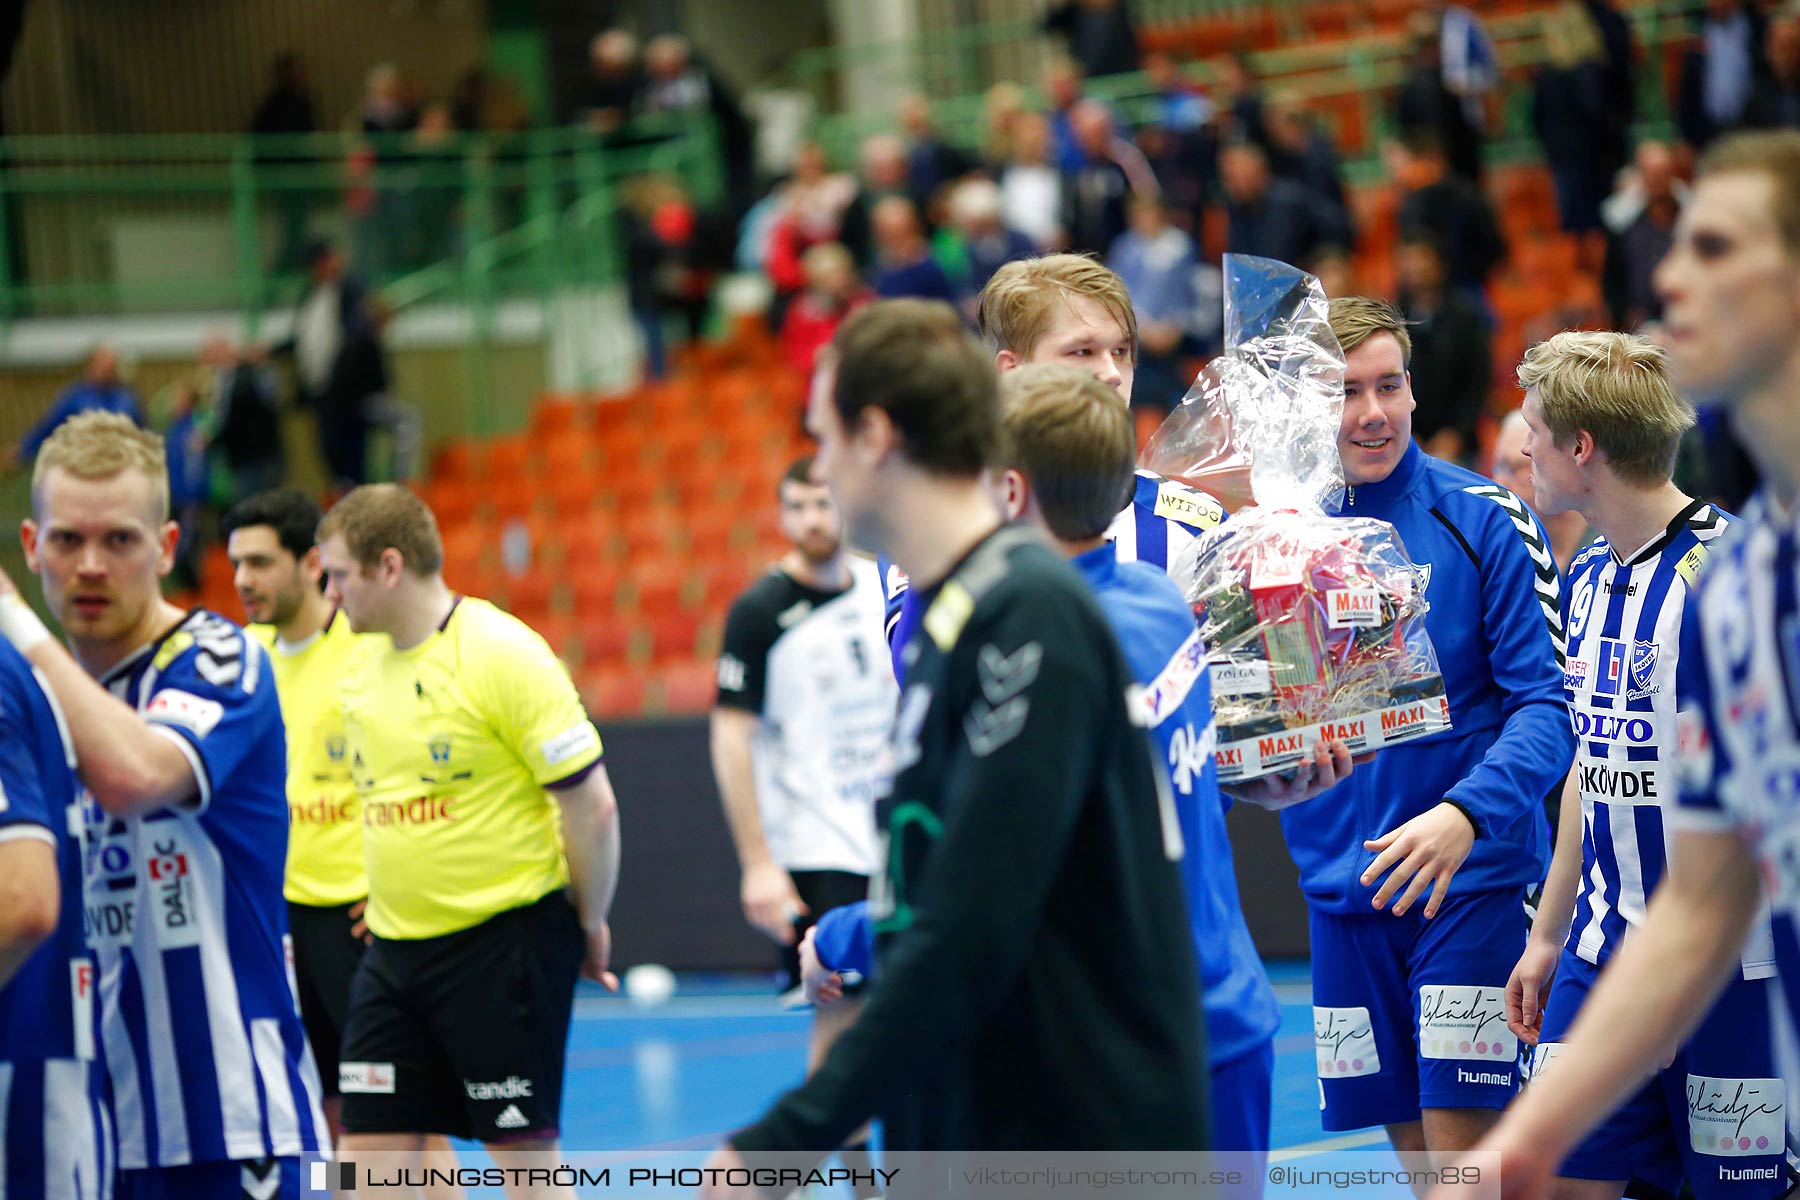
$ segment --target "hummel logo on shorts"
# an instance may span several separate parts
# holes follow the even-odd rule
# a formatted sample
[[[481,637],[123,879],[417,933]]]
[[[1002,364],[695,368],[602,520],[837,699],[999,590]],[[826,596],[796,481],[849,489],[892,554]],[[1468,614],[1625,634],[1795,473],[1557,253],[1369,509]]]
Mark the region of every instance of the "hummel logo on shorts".
[[[503,1129],[516,1129],[525,1127],[530,1123],[516,1104],[510,1104],[494,1119],[495,1127]]]

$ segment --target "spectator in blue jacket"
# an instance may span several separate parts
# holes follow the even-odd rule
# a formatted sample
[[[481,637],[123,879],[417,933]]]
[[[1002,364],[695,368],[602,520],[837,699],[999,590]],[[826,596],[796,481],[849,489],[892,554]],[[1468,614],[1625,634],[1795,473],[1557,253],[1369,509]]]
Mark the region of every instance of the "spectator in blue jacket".
[[[1347,485],[1340,514],[1392,523],[1418,570],[1430,608],[1425,622],[1437,654],[1454,727],[1386,750],[1334,792],[1283,814],[1283,826],[1309,908],[1324,1128],[1331,1133],[1382,1125],[1397,1150],[1446,1154],[1468,1149],[1491,1127],[1519,1089],[1517,1039],[1506,1026],[1505,986],[1527,936],[1525,892],[1544,878],[1549,853],[1544,801],[1571,766],[1574,744],[1565,701],[1559,577],[1545,530],[1515,494],[1471,472],[1430,457],[1413,443],[1407,323],[1389,304],[1358,296],[1330,302],[1330,320],[1347,362],[1339,446]]]
[[[144,420],[142,406],[136,392],[120,379],[118,350],[109,344],[100,344],[91,352],[82,376],[63,391],[48,411],[27,431],[13,455],[13,466],[17,467],[33,460],[42,444],[64,421],[80,413],[97,410],[124,414],[141,427]]]
[[[876,265],[873,282],[877,295],[884,299],[914,297],[956,303],[956,290],[947,273],[934,257],[913,202],[903,196],[889,196],[876,203],[871,216],[871,227],[876,250]]]
[[[1163,204],[1157,197],[1135,196],[1128,207],[1130,227],[1112,243],[1106,264],[1119,275],[1130,294],[1138,323],[1140,351],[1132,404],[1168,411],[1178,403],[1190,382],[1181,368],[1182,356],[1200,352],[1197,334],[1200,299],[1196,285],[1201,267],[1193,237],[1170,224]]]

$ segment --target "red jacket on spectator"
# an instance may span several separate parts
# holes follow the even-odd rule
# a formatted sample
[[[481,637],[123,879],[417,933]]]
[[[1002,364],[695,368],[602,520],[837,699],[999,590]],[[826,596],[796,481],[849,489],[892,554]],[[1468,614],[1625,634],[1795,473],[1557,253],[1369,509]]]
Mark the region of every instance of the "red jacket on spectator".
[[[780,333],[781,348],[788,362],[800,371],[811,374],[818,351],[831,341],[839,327],[849,315],[872,300],[874,294],[864,287],[843,302],[808,291],[798,295],[788,307]]]

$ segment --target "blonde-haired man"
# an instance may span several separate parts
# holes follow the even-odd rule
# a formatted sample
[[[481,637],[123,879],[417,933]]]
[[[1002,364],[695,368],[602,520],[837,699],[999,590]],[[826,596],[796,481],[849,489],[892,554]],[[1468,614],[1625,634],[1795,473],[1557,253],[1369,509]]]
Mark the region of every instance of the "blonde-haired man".
[[[345,1149],[421,1151],[428,1133],[479,1139],[504,1163],[517,1152],[555,1150],[573,994],[578,974],[612,987],[608,916],[617,880],[619,849],[617,813],[598,734],[585,715],[566,670],[540,636],[490,603],[453,594],[441,576],[442,547],[434,517],[422,500],[395,484],[355,488],[327,513],[317,530],[328,595],[355,632],[376,634],[343,681],[343,718],[354,780],[362,802],[369,899],[364,919],[375,938],[353,978],[340,1062]],[[512,1196],[568,1193],[510,1190]]]
[[[1718,1103],[1698,1077],[1689,1133],[1718,1145],[1729,1135],[1744,1155],[1795,1139],[1800,1063],[1796,1056],[1796,990],[1800,988],[1800,858],[1796,858],[1796,763],[1800,761],[1800,701],[1795,698],[1795,481],[1800,478],[1800,424],[1794,412],[1800,389],[1800,133],[1782,131],[1733,135],[1710,148],[1697,164],[1695,189],[1654,281],[1665,306],[1670,378],[1685,395],[1725,415],[1768,482],[1728,538],[1713,541],[1711,560],[1685,604],[1675,685],[1679,746],[1668,870],[1644,918],[1585,1002],[1545,1087],[1531,1087],[1479,1149],[1502,1152],[1507,1196],[1544,1196],[1569,1151],[1659,1068],[1706,1016],[1715,998],[1741,974],[1747,950],[1768,921],[1779,987],[1766,1015],[1778,1070],[1756,1090]],[[1784,1093],[1785,1123],[1772,1121],[1769,1100]],[[1786,1187],[1780,1176],[1760,1180],[1772,1195]]]
[[[1335,1133],[1382,1124],[1397,1150],[1466,1150],[1517,1092],[1516,1042],[1505,1026],[1505,982],[1525,943],[1524,892],[1541,880],[1549,850],[1541,801],[1567,774],[1574,745],[1562,689],[1562,624],[1557,573],[1543,529],[1516,495],[1473,473],[1425,454],[1413,441],[1407,322],[1388,303],[1364,297],[1337,297],[1330,301],[1329,322],[1345,354],[1344,404],[1338,442],[1347,487],[1341,514],[1391,522],[1417,567],[1430,608],[1426,621],[1455,725],[1449,732],[1384,751],[1333,794],[1283,812],[1283,827],[1309,905],[1314,961],[1314,1002],[1324,1129]]]
[[[1723,512],[1682,493],[1670,479],[1682,437],[1694,423],[1694,411],[1669,382],[1663,349],[1629,333],[1565,332],[1531,348],[1518,368],[1535,504],[1544,513],[1579,512],[1602,536],[1570,565],[1567,590],[1568,657],[1565,686],[1579,740],[1575,767],[1565,782],[1556,850],[1528,945],[1508,985],[1508,1024],[1545,1066],[1563,1047],[1569,1027],[1619,947],[1633,936],[1666,869],[1664,804],[1673,802],[1679,738],[1675,688],[1680,628],[1690,587],[1729,521]],[[1765,1196],[1783,1171],[1785,1139],[1722,1152],[1719,1135],[1693,1137],[1690,1124],[1695,1102],[1759,1095],[1756,1138],[1782,1127],[1783,1096],[1767,1085],[1775,1075],[1766,1019],[1774,970],[1772,943],[1763,924],[1746,952],[1737,978],[1666,1067],[1582,1142],[1562,1165],[1555,1190],[1569,1200],[1614,1200],[1634,1176],[1674,1193],[1685,1176],[1698,1197]]]
[[[86,794],[81,813],[88,934],[99,968],[100,1044],[112,1085],[123,1183],[132,1197],[298,1196],[300,1155],[328,1148],[315,1065],[305,1040],[286,966],[288,933],[281,886],[287,831],[283,726],[265,652],[240,627],[202,608],[185,613],[161,599],[159,581],[170,571],[179,530],[169,518],[167,470],[160,441],[117,414],[72,417],[44,443],[33,472],[33,515],[21,524],[27,566],[40,577],[47,606],[64,628],[69,650],[56,644],[8,582],[0,582],[0,629],[42,672],[65,713]]]

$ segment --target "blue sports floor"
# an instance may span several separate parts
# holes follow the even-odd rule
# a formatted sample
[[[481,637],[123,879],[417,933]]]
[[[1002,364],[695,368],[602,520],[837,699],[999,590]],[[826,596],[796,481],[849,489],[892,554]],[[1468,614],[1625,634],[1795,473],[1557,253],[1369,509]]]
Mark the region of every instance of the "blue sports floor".
[[[773,1098],[803,1079],[810,1014],[778,1009],[771,984],[745,980],[683,978],[677,996],[658,1007],[641,1007],[583,982],[577,1001],[570,1042],[563,1112],[563,1147],[569,1151],[702,1150],[717,1145],[727,1133],[757,1116]],[[1358,1165],[1397,1166],[1379,1130],[1331,1136],[1321,1131],[1313,1042],[1309,967],[1302,964],[1277,964],[1270,969],[1282,1007],[1282,1024],[1276,1040],[1272,1141],[1276,1159],[1300,1160],[1353,1149],[1381,1150]],[[485,1164],[487,1158],[478,1146],[458,1145],[465,1164]]]

